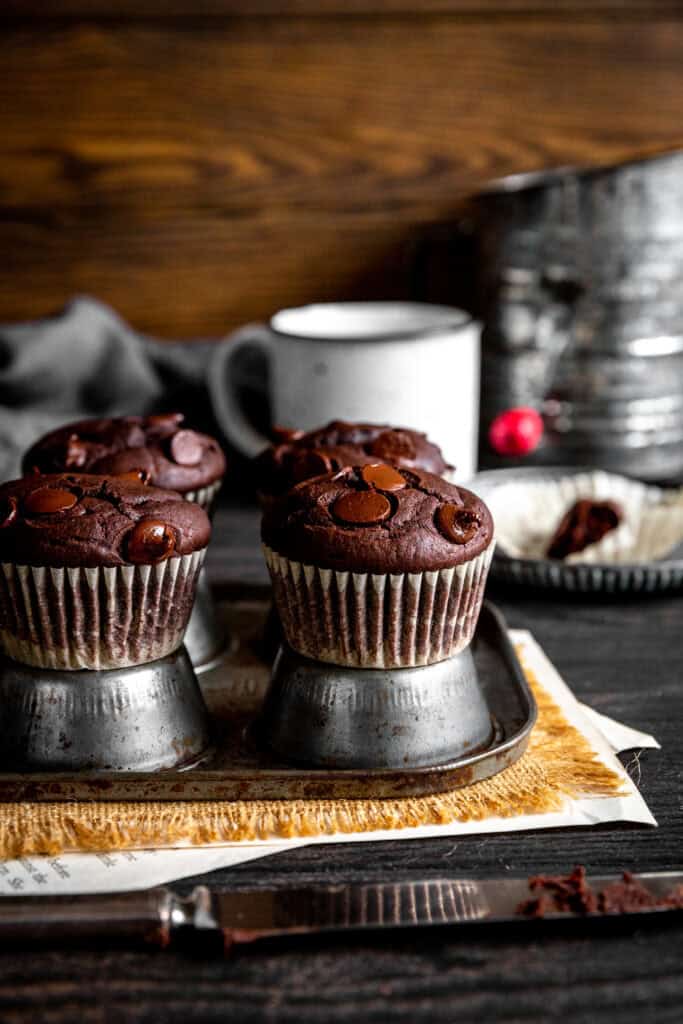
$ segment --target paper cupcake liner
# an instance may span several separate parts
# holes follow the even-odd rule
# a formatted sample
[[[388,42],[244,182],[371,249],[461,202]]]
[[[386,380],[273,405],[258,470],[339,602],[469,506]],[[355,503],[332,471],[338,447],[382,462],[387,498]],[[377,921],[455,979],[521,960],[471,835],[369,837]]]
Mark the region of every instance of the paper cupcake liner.
[[[564,514],[579,499],[598,501],[612,500],[620,505],[624,514],[622,522],[599,541],[563,559],[564,563],[590,565],[647,563],[664,558],[683,541],[683,489],[669,492],[621,476],[600,471],[570,474],[564,477],[510,482],[492,490],[486,497],[494,519],[499,552],[516,559],[545,559],[549,542]]]
[[[5,654],[14,660],[38,667],[72,670],[116,668],[145,663],[165,656],[181,644],[193,604],[196,585],[206,548],[192,554],[168,559],[155,565],[79,568],[39,567],[1,563],[0,582],[0,644]]]
[[[318,660],[343,665],[371,668],[409,667],[434,663],[454,656],[471,642],[483,599],[485,584],[494,546],[492,542],[479,556],[459,566],[431,572],[399,574],[371,574],[333,571],[289,560],[264,545],[265,558],[272,578],[274,599],[289,645],[303,655]]]
[[[222,484],[222,478],[204,487],[183,493],[183,497],[188,501],[197,503],[208,512],[209,512],[218,493]]]

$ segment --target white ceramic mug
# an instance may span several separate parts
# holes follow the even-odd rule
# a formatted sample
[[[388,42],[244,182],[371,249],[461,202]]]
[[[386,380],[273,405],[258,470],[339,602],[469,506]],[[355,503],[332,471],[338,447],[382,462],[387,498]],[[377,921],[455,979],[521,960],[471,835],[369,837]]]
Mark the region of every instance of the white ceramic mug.
[[[465,312],[451,307],[402,302],[352,302],[309,305],[277,312],[268,324],[252,324],[240,329],[217,347],[209,367],[208,384],[216,419],[229,441],[240,451],[251,458],[271,442],[248,421],[231,380],[237,356],[245,347],[262,349],[269,362],[270,399],[273,423],[282,427],[309,430],[336,419],[402,426],[420,430],[441,447],[447,461],[456,466],[456,479],[465,480],[476,471],[479,404],[480,325]]]

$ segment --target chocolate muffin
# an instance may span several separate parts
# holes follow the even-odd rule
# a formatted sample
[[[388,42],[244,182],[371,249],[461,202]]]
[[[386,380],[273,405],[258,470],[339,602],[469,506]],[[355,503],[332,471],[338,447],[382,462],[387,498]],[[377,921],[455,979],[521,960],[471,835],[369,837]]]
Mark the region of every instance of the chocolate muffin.
[[[273,582],[274,598],[289,645],[308,657],[340,664],[367,667],[405,667],[432,663],[453,656],[469,644],[476,626],[493,549],[493,523],[487,507],[475,494],[424,471],[399,469],[380,462],[351,467],[300,483],[263,515],[262,534],[265,556]]]
[[[47,474],[28,477],[0,485],[0,646],[8,656],[31,665],[65,669],[100,669],[139,664],[162,657],[180,645],[192,607],[196,584],[211,530],[206,512],[177,493],[144,485],[134,473],[133,478],[72,474]]]
[[[407,469],[417,468],[442,476],[454,468],[446,463],[438,446],[429,441],[425,434],[405,428],[382,425],[348,423],[337,420],[311,432],[279,430],[276,442],[255,459],[254,468],[257,489],[263,505],[287,492],[294,485],[312,477],[348,467],[381,462]]]
[[[23,469],[26,474],[36,471],[43,473],[77,472],[115,476],[137,472],[143,480],[155,486],[179,492],[188,500],[209,507],[218,490],[226,468],[225,457],[217,441],[205,434],[186,428],[182,413],[168,413],[144,417],[137,416],[79,421],[55,430],[39,439],[24,456]]]

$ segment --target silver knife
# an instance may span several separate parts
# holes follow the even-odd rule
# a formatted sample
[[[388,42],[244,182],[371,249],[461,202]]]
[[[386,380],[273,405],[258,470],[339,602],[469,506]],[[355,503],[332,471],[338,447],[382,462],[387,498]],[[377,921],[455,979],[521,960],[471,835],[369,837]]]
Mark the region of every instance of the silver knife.
[[[138,940],[164,947],[177,937],[189,934],[222,937],[225,947],[278,935],[441,926],[480,922],[498,923],[524,920],[519,911],[520,904],[534,896],[526,879],[442,879],[275,890],[217,891],[200,884],[185,898],[164,887],[107,896],[0,897],[0,944],[61,938],[92,939],[97,937]],[[683,872],[658,872],[636,876],[656,898],[664,898],[673,891],[683,892]],[[587,882],[596,891],[621,880],[618,875],[588,877]],[[637,912],[670,912],[680,907],[645,907]],[[544,915],[555,919],[575,916],[565,912]]]

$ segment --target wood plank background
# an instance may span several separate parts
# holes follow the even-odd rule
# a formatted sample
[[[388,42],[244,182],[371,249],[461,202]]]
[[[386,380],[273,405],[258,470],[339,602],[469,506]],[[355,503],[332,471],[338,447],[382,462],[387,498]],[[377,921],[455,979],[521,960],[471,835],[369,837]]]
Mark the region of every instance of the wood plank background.
[[[0,17],[3,61],[0,79],[0,320],[34,317],[55,310],[72,294],[89,292],[111,303],[139,329],[170,337],[219,335],[245,320],[264,317],[284,304],[339,297],[392,297],[410,294],[410,246],[424,225],[455,217],[463,197],[493,177],[567,163],[604,164],[683,145],[683,4],[632,0],[429,0],[424,5],[403,0],[196,0],[124,0],[113,9],[102,0],[5,0]]]

